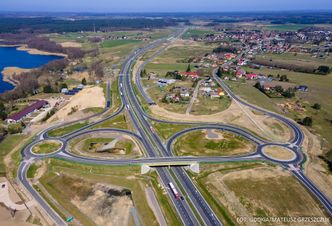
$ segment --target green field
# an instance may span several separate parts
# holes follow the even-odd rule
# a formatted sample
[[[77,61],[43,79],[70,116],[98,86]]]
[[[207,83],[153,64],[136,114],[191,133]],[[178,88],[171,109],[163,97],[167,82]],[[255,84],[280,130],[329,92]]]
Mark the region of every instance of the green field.
[[[4,157],[9,153],[16,148],[17,148],[19,142],[26,139],[28,137],[25,135],[8,135],[0,144],[0,174],[1,176],[5,176],[6,172],[6,168],[4,162]]]
[[[57,129],[51,131],[47,134],[51,137],[57,137],[65,135],[69,133],[77,130],[89,124],[87,123],[89,122],[85,122],[81,123],[78,123],[70,125],[65,127],[61,127]]]
[[[332,149],[332,132],[330,120],[332,119],[332,102],[330,101],[332,97],[332,74],[326,75],[320,75],[296,72],[278,69],[270,69],[265,67],[261,69],[244,68],[248,71],[251,72],[277,76],[278,74],[283,75],[287,75],[291,83],[298,85],[306,85],[310,88],[308,92],[297,92],[296,97],[291,99],[269,98],[265,95],[253,87],[247,84],[242,84],[239,82],[235,82],[229,81],[227,82],[235,93],[239,95],[249,102],[267,109],[281,113],[281,109],[277,105],[277,104],[289,102],[294,104],[297,100],[305,108],[305,112],[291,111],[283,114],[295,120],[300,120],[307,116],[313,117],[313,124],[312,128],[307,128],[314,133],[319,134],[324,138],[322,141],[322,146],[325,153]],[[316,103],[318,103],[322,106],[320,110],[316,110],[311,107]]]
[[[253,216],[305,216],[307,215],[324,216],[322,209],[301,184],[287,172],[280,172],[280,169],[258,162],[246,163],[226,163],[221,165],[207,164],[201,166],[201,174],[192,176],[196,182],[203,195],[211,207],[226,225],[237,225],[236,218],[241,215],[241,210],[245,209],[248,217]],[[272,225],[270,224],[262,223],[261,225]],[[232,211],[227,210],[232,209]]]
[[[207,132],[201,130],[188,133],[184,135],[177,139],[174,145],[173,150],[174,153],[179,156],[226,156],[244,154],[254,151],[254,145],[247,140],[242,137],[228,132],[214,131],[214,133],[221,137],[216,139],[211,139],[207,138]]]
[[[208,30],[198,29],[188,29],[186,33],[183,35],[183,39],[187,39],[194,38],[203,37],[208,34],[211,34],[216,33],[212,30]]]
[[[172,124],[166,123],[152,122],[153,127],[154,127],[160,136],[165,140],[169,139],[170,137],[176,133],[188,128],[193,127],[190,125]]]
[[[61,143],[53,141],[44,141],[37,144],[32,148],[32,152],[36,154],[46,154],[51,153],[56,151],[61,147]]]
[[[231,104],[231,101],[229,97],[225,96],[221,98],[216,98],[204,97],[199,95],[197,100],[199,101],[197,102],[195,102],[192,107],[190,114],[197,115],[209,115],[221,112],[227,109],[228,109]]]
[[[181,71],[186,71],[188,64],[188,59],[194,57],[200,57],[207,53],[210,53],[216,46],[215,44],[207,45],[209,44],[200,43],[196,42],[195,44],[183,45],[181,46],[171,47],[163,53],[157,57],[150,63],[146,65],[147,72],[154,72],[158,74],[163,78],[167,72],[176,70]],[[195,64],[191,63],[192,69]]]
[[[36,173],[39,168],[39,166],[34,163],[32,164],[31,164],[27,172],[27,177],[30,178],[34,178],[34,177]]]
[[[300,66],[306,66],[311,65],[315,67],[316,68],[323,65],[327,66],[332,67],[332,57],[330,56],[322,58],[319,58],[313,57],[309,54],[303,53],[285,53],[281,54],[266,54],[257,56],[256,59],[268,60],[270,61],[271,60],[276,63],[285,63]]]
[[[105,121],[91,128],[91,129],[104,128],[113,128],[126,129],[124,130],[129,129],[128,123],[126,117],[122,114],[119,115],[111,119]]]
[[[268,25],[264,27],[269,30],[284,31],[296,31],[300,29],[302,29],[313,25],[303,24],[304,25],[300,24],[287,24],[285,25]]]
[[[136,40],[108,40],[106,41],[105,41],[101,44],[102,48],[111,48],[119,46],[124,45],[135,43],[138,43],[142,41]]]

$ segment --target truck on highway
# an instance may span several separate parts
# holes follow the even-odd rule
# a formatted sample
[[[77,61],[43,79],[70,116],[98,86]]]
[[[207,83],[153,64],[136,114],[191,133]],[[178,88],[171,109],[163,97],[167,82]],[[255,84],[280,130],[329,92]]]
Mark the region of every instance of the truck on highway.
[[[180,195],[174,186],[172,182],[171,182],[168,184],[174,196],[177,200],[180,199]]]

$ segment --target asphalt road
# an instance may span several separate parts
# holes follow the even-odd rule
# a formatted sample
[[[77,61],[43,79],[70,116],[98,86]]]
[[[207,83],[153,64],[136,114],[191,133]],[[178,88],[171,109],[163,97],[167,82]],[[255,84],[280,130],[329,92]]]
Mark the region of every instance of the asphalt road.
[[[189,123],[178,122],[156,119],[146,114],[141,105],[131,81],[131,69],[136,59],[146,52],[171,40],[173,37],[158,40],[142,48],[133,51],[125,61],[120,71],[119,88],[122,104],[111,116],[103,116],[110,108],[110,86],[108,82],[108,97],[104,111],[98,114],[69,123],[71,124],[92,119],[97,116],[102,118],[82,128],[60,137],[50,138],[47,133],[56,128],[62,127],[69,124],[60,124],[49,128],[38,134],[33,141],[22,150],[23,160],[19,168],[18,179],[54,222],[58,225],[67,225],[30,184],[26,177],[28,166],[36,159],[55,157],[75,162],[104,165],[130,165],[157,164],[161,166],[172,164],[177,166],[170,170],[166,167],[158,167],[157,172],[178,214],[184,225],[199,225],[200,220],[205,225],[222,225],[198,189],[182,166],[193,163],[217,163],[260,160],[272,162],[280,165],[291,172],[322,204],[331,216],[332,214],[331,202],[303,173],[301,167],[306,158],[300,149],[304,138],[302,130],[296,123],[282,116],[250,104],[233,94],[229,87],[213,73],[213,77],[232,99],[242,105],[263,113],[286,124],[293,131],[293,139],[286,143],[282,144],[267,141],[242,128],[230,125],[215,123],[199,123],[195,122]],[[189,132],[203,129],[215,129],[228,131],[239,135],[251,141],[256,145],[256,149],[248,155],[225,157],[214,156],[210,157],[184,157],[174,156],[172,152],[172,145],[177,138]],[[115,160],[90,158],[76,155],[70,152],[67,144],[71,140],[83,135],[97,132],[110,132],[123,133],[133,137],[140,142],[146,153],[146,157],[135,159],[129,159]],[[123,112],[127,111],[136,132],[110,128],[90,130],[92,127],[112,118]],[[175,133],[165,144],[155,132],[150,122],[151,120],[164,123],[193,125],[194,127]],[[295,158],[289,161],[282,161],[270,158],[263,153],[262,149],[268,145],[281,146],[287,148],[295,153]],[[62,147],[57,152],[44,155],[37,155],[32,153],[32,147],[39,142],[48,139],[56,140],[62,143]],[[169,181],[173,183],[178,191],[184,190],[186,199],[182,200],[177,200],[168,188]],[[153,104],[146,95],[143,88],[137,80],[139,90],[147,103]],[[163,47],[147,61],[149,61],[163,52]],[[180,36],[183,31],[174,36]],[[193,210],[190,206],[189,202],[193,205]]]

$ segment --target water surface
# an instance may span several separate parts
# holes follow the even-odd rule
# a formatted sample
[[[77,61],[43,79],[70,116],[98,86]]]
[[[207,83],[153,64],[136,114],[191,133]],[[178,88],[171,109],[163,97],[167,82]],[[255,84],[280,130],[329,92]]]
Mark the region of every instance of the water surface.
[[[20,51],[15,47],[0,47],[0,93],[4,93],[5,92],[13,89],[14,87],[13,85],[7,82],[3,81],[3,76],[1,72],[2,72],[5,67],[17,67],[27,69],[37,68],[53,60],[60,59],[64,58],[60,56],[50,55],[39,55],[29,54],[28,52],[24,51]]]

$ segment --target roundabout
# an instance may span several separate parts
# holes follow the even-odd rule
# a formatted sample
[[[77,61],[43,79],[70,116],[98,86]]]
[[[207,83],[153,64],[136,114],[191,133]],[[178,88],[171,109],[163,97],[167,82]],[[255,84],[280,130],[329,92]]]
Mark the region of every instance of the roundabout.
[[[292,150],[282,146],[270,145],[266,145],[268,146],[263,147],[261,153],[264,157],[273,161],[284,162],[290,162],[294,161],[297,157],[296,153]]]
[[[41,157],[46,156],[52,155],[57,153],[61,150],[64,145],[64,144],[62,141],[54,139],[49,139],[47,140],[43,140],[34,144],[30,149],[30,153],[33,155]]]

